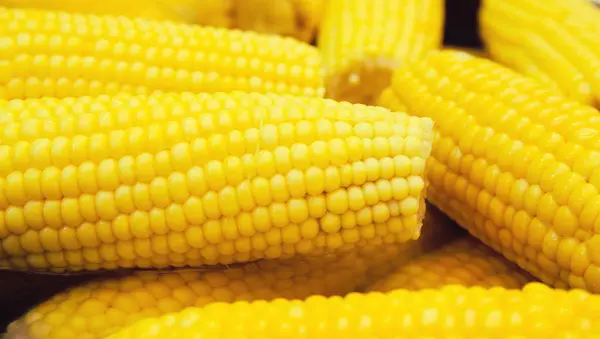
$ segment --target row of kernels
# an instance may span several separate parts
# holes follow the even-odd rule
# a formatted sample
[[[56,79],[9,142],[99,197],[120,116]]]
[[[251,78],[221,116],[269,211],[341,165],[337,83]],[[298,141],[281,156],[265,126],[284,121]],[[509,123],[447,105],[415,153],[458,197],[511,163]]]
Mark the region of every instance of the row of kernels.
[[[214,82],[219,77],[229,77],[233,79],[246,76],[250,80],[249,74],[268,82],[288,84],[311,88],[319,82],[319,73],[314,69],[304,67],[300,64],[285,64],[278,60],[272,60],[244,55],[233,56],[228,54],[224,56],[214,51],[208,53],[204,51],[161,49],[153,47],[143,49],[138,45],[129,46],[133,54],[121,55],[103,55],[93,48],[81,52],[94,56],[68,55],[52,55],[45,44],[37,48],[35,46],[27,47],[27,51],[34,54],[17,54],[13,57],[10,68],[4,77],[11,78],[33,76],[43,79],[47,77],[74,79],[93,75],[95,80],[106,81],[124,81],[131,85],[147,85],[163,87],[167,85],[156,80],[176,78],[185,82],[177,86],[188,87],[201,84],[204,77],[208,83]],[[57,43],[55,53],[69,53],[60,47],[60,35],[48,38],[44,35],[39,35],[35,38],[41,37],[39,43]],[[258,70],[265,70],[258,77]],[[5,38],[4,43],[12,43]],[[97,66],[103,71],[98,72]],[[116,57],[120,59],[110,59]]]
[[[1,225],[16,232],[22,225],[38,229],[46,225],[57,228],[66,225],[74,227],[86,221],[112,220],[122,213],[129,214],[139,211],[157,211],[163,209],[173,215],[185,215],[193,224],[202,223],[206,218],[213,219],[251,211],[257,207],[267,207],[275,203],[289,203],[291,208],[298,209],[305,203],[309,208],[301,208],[310,212],[316,205],[328,206],[329,210],[342,213],[348,209],[354,210],[391,199],[402,201],[408,197],[419,198],[424,187],[424,181],[420,176],[392,170],[384,171],[374,166],[375,171],[357,172],[340,171],[336,168],[330,167],[324,171],[312,167],[305,173],[293,169],[287,176],[275,175],[270,181],[263,177],[240,183],[237,187],[225,186],[219,191],[211,191],[206,178],[201,171],[189,172],[187,177],[176,171],[166,179],[161,177],[153,180],[150,184],[135,184],[131,186],[118,186],[115,191],[99,191],[93,195],[77,190],[67,198],[53,195],[31,195],[31,191],[44,193],[43,186],[41,190],[32,190],[30,185],[15,191],[18,186],[10,185],[4,186],[11,189],[8,197],[4,196],[5,211],[0,212],[3,216]],[[78,187],[75,181],[74,186],[67,186],[68,181],[62,183],[57,175],[58,184],[50,186],[57,192],[66,187]],[[38,201],[44,197],[55,197],[60,200]],[[23,203],[19,206],[9,205],[9,201]],[[308,194],[311,195],[305,200],[300,200]]]
[[[178,141],[199,139],[208,140],[219,138],[226,143],[255,142],[263,148],[271,150],[278,146],[288,146],[295,142],[308,144],[318,141],[326,141],[337,138],[344,139],[355,137],[363,139],[393,138],[422,140],[426,136],[420,126],[405,126],[398,122],[382,121],[355,123],[349,119],[346,121],[337,119],[302,117],[295,118],[291,115],[277,117],[275,110],[254,111],[226,108],[214,111],[188,107],[181,105],[168,105],[164,108],[157,107],[150,109],[108,108],[104,111],[79,112],[73,113],[66,109],[54,108],[48,111],[33,110],[44,115],[39,117],[21,118],[2,124],[2,136],[8,145],[26,141],[34,142],[40,139],[52,139],[45,142],[52,142],[57,138],[77,135],[85,139],[96,138],[112,139],[116,136],[150,139],[169,137]],[[49,119],[47,114],[57,114]],[[168,144],[162,147],[168,147],[173,144]]]
[[[195,120],[191,118],[180,122],[170,122],[166,124],[152,124],[146,127],[134,127],[127,131],[119,130],[106,133],[80,134],[54,137],[50,139],[33,137],[35,132],[55,134],[51,130],[51,126],[36,124],[29,125],[26,120],[23,124],[5,126],[2,132],[6,135],[7,143],[1,147],[1,157],[5,163],[3,167],[6,174],[13,170],[25,170],[37,164],[36,168],[53,165],[59,166],[78,165],[87,160],[100,161],[110,157],[117,159],[127,156],[155,156],[156,153],[144,153],[154,151],[179,156],[185,155],[195,162],[204,163],[210,160],[221,160],[229,155],[240,156],[249,154],[255,156],[269,156],[278,149],[289,148],[290,156],[315,158],[315,162],[341,164],[350,161],[373,156],[379,158],[403,154],[409,157],[420,157],[426,149],[423,139],[410,136],[404,137],[397,136],[366,138],[351,135],[341,138],[334,135],[314,138],[300,137],[296,141],[295,134],[272,134],[266,132],[278,130],[269,126],[259,128],[251,128],[245,131],[234,131],[225,135],[215,134],[207,138],[198,138],[199,131],[194,124]],[[67,127],[72,120],[66,118],[60,125]],[[18,131],[21,127],[28,127],[23,134]],[[285,130],[292,125],[285,124],[280,127]],[[288,131],[294,133],[294,127]]]
[[[120,195],[126,202],[136,197],[134,193],[143,201],[152,201],[141,206],[164,205],[172,201],[183,203],[190,195],[203,196],[211,192],[216,198],[225,189],[234,190],[244,197],[254,196],[258,204],[267,204],[272,201],[286,200],[288,196],[299,198],[307,194],[315,195],[352,185],[360,185],[382,179],[418,177],[424,173],[425,162],[423,158],[398,155],[392,158],[383,153],[380,160],[373,158],[348,163],[348,159],[330,156],[321,159],[301,152],[293,152],[302,149],[310,151],[299,144],[291,149],[280,147],[273,153],[265,151],[255,156],[229,157],[223,162],[209,160],[204,168],[192,164],[204,162],[191,157],[187,143],[173,148],[172,152],[162,151],[155,156],[145,153],[135,158],[127,156],[117,161],[110,159],[101,160],[98,165],[88,160],[77,166],[66,164],[62,170],[52,166],[42,170],[30,168],[23,172],[13,172],[0,181],[0,204],[5,207],[12,205],[22,206],[28,202],[46,199],[80,198],[86,194],[97,196],[101,193],[110,196]],[[143,199],[144,195],[163,194],[155,199]],[[328,166],[334,160],[340,167]],[[416,182],[411,184],[415,190],[419,189]],[[317,164],[324,167],[314,167],[311,163]],[[258,192],[266,194],[262,197]],[[334,150],[339,153],[339,148]]]
[[[120,241],[113,244],[104,244],[96,248],[83,248],[76,250],[27,254],[23,252],[19,255],[0,260],[0,266],[23,269],[32,268],[63,271],[64,270],[75,271],[83,269],[92,270],[140,267],[145,268],[157,268],[191,266],[245,262],[262,258],[284,258],[300,253],[315,255],[325,250],[331,250],[347,248],[353,244],[360,246],[386,244],[407,241],[414,238],[420,226],[417,216],[391,218],[386,223],[364,226],[357,230],[345,229],[333,234],[320,234],[312,240],[305,239],[295,243],[281,243],[284,230],[280,231],[275,229],[265,234],[257,234],[249,239],[239,239],[235,241],[224,241],[216,245],[207,245],[200,249],[191,248],[182,234],[174,233],[163,236],[155,236],[151,239],[135,239],[131,241]],[[12,238],[7,238],[4,243],[14,252],[18,252]]]
[[[186,118],[202,118],[196,125],[205,132],[226,134],[234,130],[243,130],[270,124],[276,126],[283,124],[291,124],[292,129],[297,124],[307,132],[297,132],[299,138],[319,136],[328,137],[335,135],[343,137],[355,134],[360,137],[373,138],[378,136],[389,137],[393,135],[403,137],[410,136],[424,138],[423,128],[429,129],[432,122],[402,114],[389,115],[388,111],[382,108],[338,103],[327,100],[321,100],[283,95],[263,95],[256,93],[233,92],[209,94],[175,93],[155,94],[148,96],[109,96],[70,98],[50,100],[49,98],[5,101],[7,114],[20,116],[9,121],[13,123],[23,121],[26,113],[30,115],[28,125],[36,126],[35,117],[58,122],[72,115],[69,128],[64,127],[60,131],[60,135],[76,128],[85,134],[97,132],[95,125],[103,129],[118,128],[130,128],[136,126],[145,126],[153,122],[180,121]],[[315,124],[315,132],[310,132],[311,128],[301,124]],[[290,130],[283,130],[282,134],[288,134]]]
[[[42,253],[46,251],[58,251],[65,249],[95,248],[103,244],[140,239],[151,239],[163,235],[184,242],[195,248],[201,248],[209,244],[217,244],[229,240],[236,240],[240,237],[251,237],[257,234],[264,234],[268,237],[275,237],[271,243],[296,243],[304,239],[313,239],[322,231],[332,234],[347,230],[342,236],[351,239],[360,240],[359,231],[349,231],[353,228],[389,222],[390,231],[394,233],[400,231],[404,226],[395,219],[409,221],[418,212],[419,204],[415,198],[409,197],[400,202],[377,203],[354,211],[348,211],[340,215],[326,211],[326,206],[309,207],[302,216],[296,209],[288,209],[295,204],[282,204],[267,208],[257,208],[251,213],[244,213],[235,218],[227,218],[219,220],[208,220],[199,225],[198,220],[190,220],[182,213],[153,209],[150,213],[135,212],[129,216],[119,215],[111,222],[102,221],[95,223],[85,222],[72,228],[67,227],[55,228],[45,227],[38,229],[21,229],[17,232],[9,233],[15,228],[5,228],[2,234],[2,247],[4,252],[10,255],[21,255],[25,253]]]

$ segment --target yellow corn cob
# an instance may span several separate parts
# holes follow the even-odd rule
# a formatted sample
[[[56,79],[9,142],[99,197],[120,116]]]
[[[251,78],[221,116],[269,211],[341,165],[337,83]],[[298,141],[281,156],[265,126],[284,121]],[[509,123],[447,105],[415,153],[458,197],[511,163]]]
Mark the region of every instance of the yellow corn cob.
[[[22,319],[11,324],[5,339],[36,339],[103,338],[140,319],[180,311],[186,307],[201,306],[216,302],[232,302],[242,300],[268,300],[276,298],[305,298],[312,295],[335,295],[351,293],[366,273],[366,263],[358,259],[355,252],[338,255],[325,255],[318,258],[294,258],[286,260],[266,260],[223,271],[201,272],[190,270],[169,273],[139,272],[122,277],[95,281],[59,294],[31,310]]]
[[[580,290],[567,291],[555,290],[538,283],[531,283],[522,290],[508,290],[501,288],[486,289],[479,287],[447,286],[437,290],[410,291],[400,290],[388,293],[350,294],[344,298],[313,296],[304,301],[275,300],[270,302],[259,302],[216,303],[203,308],[189,308],[181,312],[139,321],[133,325],[107,338],[109,339],[180,338],[315,338],[433,338],[444,337],[467,338],[551,338],[560,337],[593,338],[600,332],[600,296],[589,294]]]
[[[424,170],[433,136],[431,119],[413,118],[403,113],[393,114],[384,108],[340,103],[324,99],[233,92],[212,94],[171,93],[149,96],[21,100],[9,101],[1,112],[0,133],[0,267],[70,270],[124,267],[157,267],[231,263],[348,248],[356,244],[404,242],[419,236],[424,209]]]
[[[320,22],[325,0],[234,0],[235,4],[234,13],[234,24],[237,28],[256,31],[262,33],[276,34],[293,37],[299,40],[308,42],[312,40],[314,37]]]
[[[467,286],[498,287],[511,288],[521,288],[533,279],[514,264],[508,261],[498,254],[472,237],[465,237],[445,246],[438,250],[413,259],[393,273],[378,281],[369,289],[373,291],[387,292],[396,289],[416,290],[430,288],[438,288],[446,285],[457,284]]]
[[[563,98],[534,80],[520,75],[491,61],[456,52],[445,51],[431,56],[418,65],[399,69],[394,76],[391,88],[397,97],[414,115],[432,118],[436,122],[437,132],[431,157],[428,161],[428,199],[473,234],[546,283],[559,287],[573,286],[600,293],[600,121],[600,114],[594,108]]]
[[[109,15],[124,16],[134,18],[144,18],[154,20],[169,20],[181,22],[201,24],[208,24],[208,22],[199,22],[193,14],[202,12],[202,18],[215,20],[217,18],[225,16],[228,3],[233,0],[130,0],[124,5],[123,1],[114,0],[1,0],[0,5],[12,8],[26,8],[63,11],[104,15]]]
[[[320,70],[320,55],[316,48],[292,39],[231,30],[121,17],[99,16],[47,11],[8,9],[0,6],[0,26],[4,28],[0,41],[0,98],[15,99],[48,96],[61,97],[125,93],[148,93],[154,91],[179,91],[212,92],[238,90],[313,96],[321,96],[323,91]]]
[[[413,259],[423,255],[444,245],[463,235],[464,231],[456,225],[444,214],[434,206],[427,204],[426,212],[420,237],[416,240],[397,244],[371,244],[359,247],[356,249],[358,257],[366,262],[367,272],[363,282],[358,284],[357,290],[362,291]]]
[[[277,298],[302,299],[314,295],[330,296],[343,295],[363,288],[393,269],[425,252],[439,247],[443,242],[453,239],[457,234],[447,218],[434,208],[429,208],[427,212],[421,237],[417,240],[398,244],[373,244],[351,251],[314,257],[298,257],[282,260],[264,260],[221,271],[198,272],[191,269],[168,273],[148,272],[131,273],[124,276],[110,276],[64,292],[33,308],[20,319],[11,324],[4,339],[100,338],[115,332],[139,319],[179,311],[188,306],[202,306],[214,302],[231,302],[245,300],[269,300]]]
[[[326,79],[326,93],[328,97],[357,103],[370,104],[376,99],[382,89],[388,85],[393,69],[402,64],[419,60],[427,53],[440,45],[443,31],[443,16],[444,6],[442,0],[328,0],[318,39],[318,46],[322,53]]]
[[[30,272],[19,272],[0,270],[0,327],[4,332],[9,322],[21,316],[31,308],[56,294],[76,285],[89,280],[97,274],[79,274],[73,275],[51,274],[34,274]],[[0,332],[0,338],[4,338]]]
[[[567,96],[587,104],[599,105],[600,99],[600,12],[590,0],[484,0],[480,11],[481,33],[489,54],[495,59],[527,75],[534,77],[543,82],[557,87]]]

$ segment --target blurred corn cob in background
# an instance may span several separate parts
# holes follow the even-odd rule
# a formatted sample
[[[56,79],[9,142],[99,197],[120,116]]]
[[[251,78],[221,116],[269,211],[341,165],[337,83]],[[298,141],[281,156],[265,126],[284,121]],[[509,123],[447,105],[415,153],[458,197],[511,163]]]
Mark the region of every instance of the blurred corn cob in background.
[[[398,290],[389,293],[351,294],[344,298],[315,296],[303,301],[276,300],[271,302],[260,302],[216,303],[203,308],[189,308],[181,312],[160,317],[142,320],[108,338],[114,339],[177,338],[212,338],[216,339],[241,338],[300,338],[304,337],[317,339],[344,338],[382,338],[397,337],[408,338],[441,337],[471,338],[480,337],[490,338],[523,337],[539,338],[548,337],[565,337],[588,338],[595,336],[600,330],[600,296],[589,294],[580,290],[567,291],[555,290],[538,283],[531,283],[522,290],[508,290],[501,288],[485,289],[480,287],[448,286],[435,290],[410,291]]]
[[[0,24],[4,30],[0,43],[3,52],[0,56],[0,98],[12,99],[33,98],[44,96],[62,97],[125,93],[149,93],[155,91],[180,91],[213,92],[238,90],[314,96],[322,96],[322,86],[320,56],[316,48],[292,39],[231,30],[120,17],[86,15],[47,11],[8,9],[0,7]]]
[[[262,33],[275,34],[293,37],[302,41],[309,42],[313,40],[317,32],[320,22],[326,0],[233,0],[234,6],[232,12],[233,22],[232,27],[247,30],[256,31]]]
[[[480,13],[481,33],[485,45],[492,58],[522,73],[535,78],[562,91],[568,97],[590,105],[600,105],[600,12],[590,0],[483,0]]]
[[[318,38],[318,46],[322,54],[325,71],[326,95],[331,98],[356,103],[371,104],[388,84],[393,70],[400,65],[410,62],[418,61],[430,51],[439,47],[442,40],[444,13],[444,5],[442,0],[328,0]]]
[[[215,302],[231,302],[245,300],[270,300],[278,298],[303,299],[313,295],[333,296],[342,295],[362,289],[408,261],[436,248],[460,235],[459,228],[437,209],[428,206],[421,238],[400,244],[374,244],[344,252],[313,257],[299,256],[282,260],[263,260],[235,268],[201,271],[190,269],[171,272],[156,272],[150,271],[107,275],[55,296],[35,307],[11,325],[4,339],[100,338],[113,333],[139,319],[180,311],[189,306],[203,306]]]
[[[184,23],[253,31],[266,34],[274,34],[291,37],[306,42],[310,42],[315,38],[321,19],[325,0],[129,0],[125,6],[122,1],[110,0],[0,0],[0,5],[12,8],[31,8],[103,15],[125,16],[132,18],[142,18],[154,20],[167,20]]]
[[[432,155],[428,161],[428,199],[470,232],[543,281],[553,286],[583,288],[595,292],[600,292],[600,171],[600,113],[595,109],[564,98],[533,79],[522,76],[491,61],[474,57],[465,53],[446,51],[432,55],[417,65],[401,68],[394,75],[391,87],[397,101],[417,116],[433,118],[437,128]]]
[[[387,292],[397,289],[415,290],[433,288],[439,288],[446,285],[456,284],[465,286],[500,287],[515,289],[522,288],[525,284],[535,280],[517,266],[510,262],[474,238],[467,236],[450,243],[437,250],[411,260],[406,264],[401,266],[394,272],[378,281],[370,287],[371,291]]]
[[[17,272],[4,270],[0,270],[0,297],[2,302],[0,304],[0,338],[9,322],[19,317],[29,310],[32,306],[36,305],[69,288],[87,281],[96,276],[98,274],[75,275],[38,274],[30,272]]]
[[[133,18],[141,18],[155,20],[167,20],[192,24],[223,26],[229,26],[229,22],[222,19],[229,17],[225,14],[230,10],[232,0],[129,0],[125,3],[117,0],[0,0],[0,6],[12,8],[22,8],[52,10],[103,15],[123,16]]]
[[[0,267],[27,269],[72,270],[129,267],[158,268],[172,266],[223,264],[331,251],[369,244],[403,242],[419,237],[424,212],[425,162],[430,153],[433,134],[431,120],[395,114],[383,108],[339,103],[330,100],[254,93],[231,92],[212,94],[171,93],[149,96],[30,100],[9,102],[2,111],[0,165]]]

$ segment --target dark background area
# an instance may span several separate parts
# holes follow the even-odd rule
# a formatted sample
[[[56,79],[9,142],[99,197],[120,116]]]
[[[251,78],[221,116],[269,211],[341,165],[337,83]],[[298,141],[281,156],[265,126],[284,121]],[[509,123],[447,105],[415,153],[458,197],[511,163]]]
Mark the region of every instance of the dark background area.
[[[478,17],[477,13],[481,0],[446,0],[445,5],[445,16],[444,45],[461,46],[472,48],[481,48],[481,40],[478,33]]]

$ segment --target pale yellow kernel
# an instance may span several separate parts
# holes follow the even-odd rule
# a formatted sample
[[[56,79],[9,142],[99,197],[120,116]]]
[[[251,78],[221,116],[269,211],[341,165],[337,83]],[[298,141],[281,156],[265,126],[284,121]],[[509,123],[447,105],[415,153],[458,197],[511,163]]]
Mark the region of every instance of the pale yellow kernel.
[[[341,227],[341,219],[339,215],[337,215],[330,213],[326,213],[321,220],[321,228],[326,232],[331,234],[332,233],[336,233],[340,231]]]
[[[282,203],[273,203],[268,207],[269,211],[269,216],[274,227],[282,227],[288,224],[289,220],[287,208],[286,204]]]
[[[292,223],[298,224],[306,220],[309,216],[308,205],[305,199],[292,199],[287,202],[288,214],[289,218]]]
[[[319,226],[318,222],[314,219],[308,219],[300,225],[300,233],[303,239],[313,239],[318,235],[319,231]]]
[[[311,167],[305,172],[306,188],[306,193],[310,195],[317,195],[322,193],[325,189],[325,177],[324,172],[319,168],[315,167]]]
[[[328,211],[334,214],[338,214],[339,215],[345,213],[349,207],[349,203],[347,191],[343,189],[339,189],[327,194],[326,201]]]
[[[309,214],[312,218],[319,218],[323,217],[326,213],[327,211],[327,207],[325,197],[321,196],[312,196],[307,198],[307,202],[308,206]]]
[[[254,199],[259,206],[268,206],[272,201],[271,192],[270,188],[269,181],[264,178],[259,177],[252,180],[251,185]]]
[[[571,210],[566,206],[560,206],[557,210],[553,222],[554,230],[561,236],[569,237],[574,234],[578,227],[578,220]]]
[[[208,220],[203,226],[203,231],[205,238],[209,243],[214,244],[218,244],[222,239],[222,234],[221,225],[219,221],[217,220]]]

